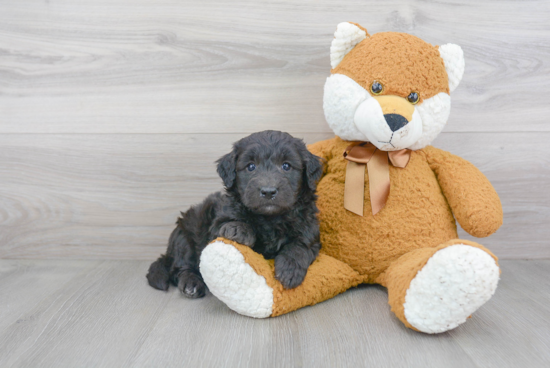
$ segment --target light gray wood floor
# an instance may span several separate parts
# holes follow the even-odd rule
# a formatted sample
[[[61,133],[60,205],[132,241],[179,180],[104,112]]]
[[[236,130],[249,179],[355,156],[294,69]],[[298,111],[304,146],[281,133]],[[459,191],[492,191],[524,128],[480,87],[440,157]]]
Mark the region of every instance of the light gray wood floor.
[[[324,303],[273,319],[257,320],[236,314],[210,294],[199,300],[184,299],[174,287],[166,293],[152,289],[146,284],[145,275],[149,261],[0,260],[0,367],[193,367],[198,366],[227,367],[358,367],[362,366],[395,367],[550,367],[550,260],[502,260],[502,276],[496,295],[463,325],[447,333],[436,335],[427,335],[406,329],[389,310],[386,290],[379,286],[361,286]]]

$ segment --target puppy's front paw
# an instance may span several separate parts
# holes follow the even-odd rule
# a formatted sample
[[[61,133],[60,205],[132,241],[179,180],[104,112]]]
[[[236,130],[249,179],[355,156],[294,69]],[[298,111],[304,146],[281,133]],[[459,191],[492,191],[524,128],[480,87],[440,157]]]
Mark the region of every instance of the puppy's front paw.
[[[248,224],[241,222],[235,221],[225,223],[220,229],[219,236],[220,236],[244,245],[251,247],[253,247],[256,239],[254,233],[252,229]]]
[[[300,285],[303,281],[306,275],[307,271],[307,267],[300,266],[295,260],[285,255],[281,254],[275,257],[275,278],[282,284],[285,289],[291,289],[296,287]]]
[[[189,298],[195,299],[204,297],[206,290],[206,286],[204,282],[201,277],[194,273],[190,272],[183,272],[179,277],[178,284],[178,288],[183,295]]]

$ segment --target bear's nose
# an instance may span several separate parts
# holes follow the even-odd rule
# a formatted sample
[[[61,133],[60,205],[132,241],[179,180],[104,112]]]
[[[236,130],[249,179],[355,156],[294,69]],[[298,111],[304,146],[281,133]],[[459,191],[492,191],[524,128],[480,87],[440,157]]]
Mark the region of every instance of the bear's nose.
[[[393,132],[394,132],[400,129],[406,125],[407,125],[409,121],[404,117],[402,115],[396,114],[384,114],[384,117],[388,125],[392,131]]]
[[[262,187],[260,190],[261,197],[263,197],[267,199],[272,199],[275,197],[278,192],[278,191],[276,188],[272,187]]]

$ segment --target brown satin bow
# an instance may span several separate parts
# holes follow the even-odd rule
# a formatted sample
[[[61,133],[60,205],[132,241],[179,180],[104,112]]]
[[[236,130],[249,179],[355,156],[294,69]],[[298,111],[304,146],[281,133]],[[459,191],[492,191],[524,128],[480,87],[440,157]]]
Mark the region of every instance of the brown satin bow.
[[[343,155],[348,162],[346,172],[344,198],[344,208],[358,215],[363,216],[364,193],[365,179],[365,165],[368,169],[369,181],[369,187],[372,211],[374,216],[385,206],[390,190],[390,183],[388,158],[395,167],[402,168],[406,167],[410,159],[411,150],[405,149],[394,151],[382,151],[369,142],[358,143],[354,144],[347,147]]]

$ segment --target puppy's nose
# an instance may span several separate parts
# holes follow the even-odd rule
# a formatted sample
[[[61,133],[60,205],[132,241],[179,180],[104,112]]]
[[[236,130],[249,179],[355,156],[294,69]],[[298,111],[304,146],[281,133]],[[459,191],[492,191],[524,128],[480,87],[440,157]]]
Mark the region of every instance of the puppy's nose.
[[[275,188],[271,187],[262,187],[260,190],[261,197],[263,197],[267,199],[271,199],[275,197],[278,192],[279,191]]]
[[[396,114],[385,114],[384,117],[388,125],[392,131],[393,132],[394,132],[400,129],[406,125],[407,125],[409,121],[404,117],[402,115]]]

